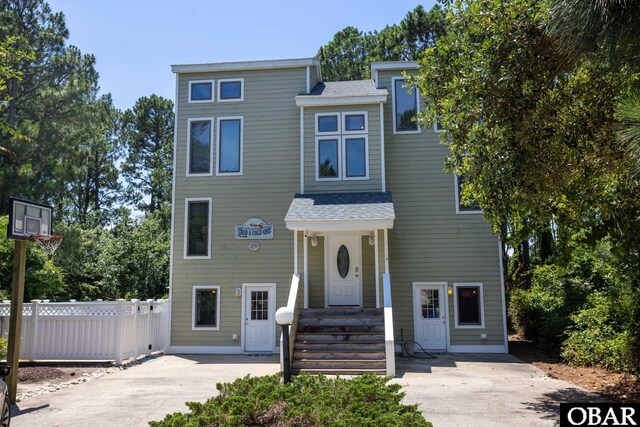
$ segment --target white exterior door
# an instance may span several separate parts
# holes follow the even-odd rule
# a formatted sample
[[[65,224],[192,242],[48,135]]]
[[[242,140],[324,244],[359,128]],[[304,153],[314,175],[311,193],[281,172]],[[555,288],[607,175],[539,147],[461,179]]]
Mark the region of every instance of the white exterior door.
[[[425,350],[447,350],[447,325],[446,302],[447,300],[445,284],[414,284],[414,317],[415,339]]]
[[[325,261],[327,268],[327,306],[362,306],[361,291],[361,237],[356,234],[341,234],[327,236],[327,255]]]
[[[275,285],[270,284],[268,285],[245,285],[243,293],[244,297],[245,337],[244,341],[246,352],[273,352],[275,344]]]

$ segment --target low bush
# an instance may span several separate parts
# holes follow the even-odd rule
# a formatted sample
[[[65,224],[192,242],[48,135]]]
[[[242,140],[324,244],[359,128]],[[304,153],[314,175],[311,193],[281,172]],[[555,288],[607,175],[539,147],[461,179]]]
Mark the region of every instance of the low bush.
[[[631,335],[625,328],[625,319],[621,319],[620,312],[621,306],[619,300],[615,300],[603,293],[597,292],[590,296],[586,305],[571,316],[572,324],[569,328],[568,337],[563,345],[562,356],[569,363],[575,365],[600,366],[609,370],[621,372],[629,372],[635,370],[632,347]]]
[[[565,331],[570,322],[570,313],[585,300],[585,292],[579,282],[565,278],[563,270],[559,266],[549,265],[537,267],[533,272],[532,285],[530,289],[516,289],[511,292],[510,298],[509,313],[516,329],[527,339],[546,349],[559,351],[562,343],[565,338]]]
[[[282,384],[281,375],[277,375],[258,377],[247,376],[232,383],[216,384],[219,395],[210,399],[204,403],[190,402],[186,403],[191,412],[168,414],[163,421],[153,421],[149,424],[154,427],[203,426],[302,426],[432,426],[422,416],[416,405],[405,405],[400,402],[405,394],[400,392],[401,385],[395,384],[388,384],[389,378],[368,375],[347,379],[302,375],[295,377],[292,383]]]

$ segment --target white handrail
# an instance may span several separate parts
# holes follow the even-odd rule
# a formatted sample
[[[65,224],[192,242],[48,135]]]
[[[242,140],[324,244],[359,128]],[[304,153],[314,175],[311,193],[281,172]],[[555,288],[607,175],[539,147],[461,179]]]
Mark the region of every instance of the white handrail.
[[[393,318],[391,294],[390,273],[383,273],[383,280],[384,310],[385,340],[385,350],[387,375],[391,376],[395,376],[395,352],[394,335]]]

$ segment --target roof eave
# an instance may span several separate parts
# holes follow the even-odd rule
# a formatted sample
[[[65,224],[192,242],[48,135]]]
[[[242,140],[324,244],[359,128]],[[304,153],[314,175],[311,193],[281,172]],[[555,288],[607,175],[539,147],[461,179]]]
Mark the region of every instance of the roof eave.
[[[362,96],[342,97],[327,97],[304,95],[299,95],[295,97],[296,102],[296,106],[322,106],[345,105],[370,104],[379,103],[387,103],[388,94],[383,95]]]
[[[315,58],[298,58],[296,59],[266,60],[254,61],[225,62],[221,63],[193,64],[177,64],[171,66],[171,71],[177,74],[186,73],[216,72],[217,71],[231,71],[252,70],[273,69],[294,68],[311,66],[320,67],[320,61]],[[317,75],[321,78],[320,70]]]
[[[384,219],[363,219],[315,220],[297,220],[293,221],[285,219],[287,229],[292,230],[336,231],[350,230],[355,231],[363,231],[379,229],[392,229],[395,217],[391,217]]]

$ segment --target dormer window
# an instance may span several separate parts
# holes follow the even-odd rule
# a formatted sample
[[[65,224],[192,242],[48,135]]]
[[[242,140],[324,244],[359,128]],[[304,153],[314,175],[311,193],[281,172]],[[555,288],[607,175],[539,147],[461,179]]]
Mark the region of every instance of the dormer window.
[[[239,101],[243,101],[244,97],[244,79],[240,78],[235,79],[220,79],[218,82],[218,101],[221,102]]]
[[[213,94],[214,80],[204,80],[202,81],[189,81],[189,102],[213,102]]]

